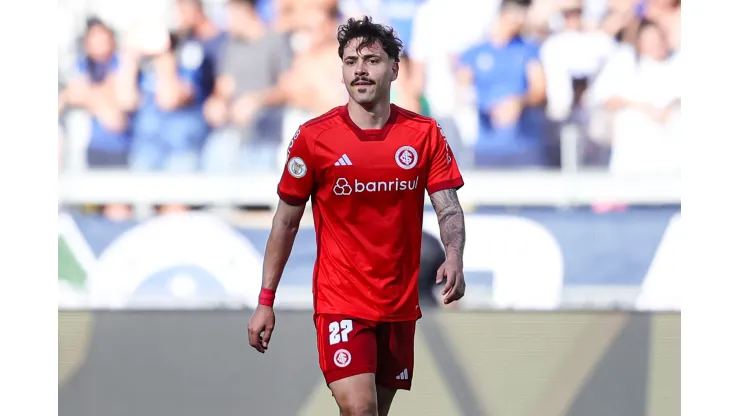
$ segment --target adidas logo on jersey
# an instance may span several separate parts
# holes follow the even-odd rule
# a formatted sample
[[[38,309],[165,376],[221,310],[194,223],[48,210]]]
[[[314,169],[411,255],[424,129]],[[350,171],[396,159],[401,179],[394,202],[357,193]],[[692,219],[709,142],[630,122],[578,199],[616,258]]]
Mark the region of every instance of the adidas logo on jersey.
[[[349,166],[353,165],[347,154],[343,154],[334,165],[337,166]]]
[[[395,378],[398,380],[408,380],[409,378],[408,371],[409,370],[405,369]]]

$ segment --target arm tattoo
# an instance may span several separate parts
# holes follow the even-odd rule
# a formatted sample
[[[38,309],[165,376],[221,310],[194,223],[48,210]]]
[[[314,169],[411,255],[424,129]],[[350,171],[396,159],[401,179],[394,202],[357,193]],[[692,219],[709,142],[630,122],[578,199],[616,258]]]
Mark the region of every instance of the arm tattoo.
[[[440,236],[448,258],[452,255],[462,261],[462,257],[466,238],[465,233],[464,215],[457,196],[456,190],[452,189],[449,189],[436,192],[430,196],[431,201],[436,212],[440,229]]]

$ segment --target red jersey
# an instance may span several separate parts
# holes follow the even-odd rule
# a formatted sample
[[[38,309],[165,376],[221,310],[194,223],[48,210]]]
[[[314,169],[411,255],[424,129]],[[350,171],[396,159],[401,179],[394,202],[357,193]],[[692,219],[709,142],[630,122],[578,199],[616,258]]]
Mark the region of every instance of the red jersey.
[[[289,146],[287,162],[278,187],[278,196],[287,203],[295,205],[304,203],[311,197],[318,250],[313,279],[314,308],[316,314],[340,314],[368,320],[393,322],[418,319],[421,315],[418,303],[418,284],[425,189],[429,194],[442,190],[462,187],[463,181],[454,157],[438,124],[434,119],[422,116],[392,105],[389,119],[381,130],[361,130],[350,118],[346,106],[338,107],[300,126]]]

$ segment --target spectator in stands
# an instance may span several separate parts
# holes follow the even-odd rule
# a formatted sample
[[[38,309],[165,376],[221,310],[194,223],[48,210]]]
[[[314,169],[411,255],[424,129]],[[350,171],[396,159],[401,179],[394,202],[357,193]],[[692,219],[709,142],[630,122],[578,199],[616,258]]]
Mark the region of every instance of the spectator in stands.
[[[559,3],[551,0],[529,0],[530,4],[526,14],[524,26],[521,31],[521,35],[526,39],[535,43],[540,44],[552,34],[552,19],[559,9]]]
[[[681,0],[640,0],[645,3],[645,11],[644,16],[659,25],[666,34],[667,39],[670,49],[674,51],[680,50],[681,44]]]
[[[282,118],[282,106],[286,95],[277,86],[280,75],[290,67],[291,51],[287,35],[272,33],[260,19],[255,8],[254,0],[229,0],[227,14],[229,36],[226,42],[214,93],[208,100],[204,107],[206,118],[212,128],[217,129],[209,138],[204,153],[204,169],[210,172],[222,172],[232,170],[268,170],[277,167],[276,156],[281,140]]]
[[[420,6],[414,19],[409,43],[405,49],[409,59],[409,79],[413,93],[417,95],[420,101],[425,100],[429,106],[430,115],[438,121],[447,135],[447,140],[455,154],[459,165],[468,166],[470,157],[463,143],[463,134],[459,127],[465,126],[461,107],[466,103],[463,90],[457,88],[455,76],[455,62],[458,55],[483,39],[496,11],[495,2],[481,2],[474,0],[429,0]],[[466,132],[466,136],[476,136],[474,132]]]
[[[301,18],[296,20],[298,25],[292,36],[294,57],[291,67],[280,79],[279,85],[286,95],[286,102],[289,107],[286,111],[283,132],[283,143],[285,148],[300,124],[346,102],[347,98],[346,90],[337,77],[337,69],[341,64],[337,52],[338,45],[336,37],[339,15],[335,0],[315,0],[307,3],[300,3],[295,12]],[[279,163],[283,165],[285,152],[281,152]]]
[[[205,58],[202,47],[195,42],[178,43],[177,37],[168,33],[163,24],[137,28],[124,54],[118,87],[119,100],[126,108],[137,111],[134,126],[134,140],[131,158],[131,166],[137,170],[193,171],[198,168],[201,148],[207,132],[207,126],[202,114],[202,105],[205,100],[208,81],[205,77]]]
[[[111,29],[97,18],[88,19],[84,40],[84,55],[77,64],[77,75],[71,80],[62,94],[60,102],[60,109],[67,105],[83,108],[91,114],[91,125],[89,142],[87,150],[87,163],[90,168],[123,168],[127,166],[128,154],[131,141],[128,114],[119,106],[115,92],[115,83],[113,75],[118,66],[118,60],[114,35]]]
[[[539,57],[538,47],[522,38],[520,34],[527,14],[529,2],[525,0],[503,0],[499,16],[491,31],[489,39],[463,53],[460,60],[459,80],[463,86],[472,84],[475,90],[479,117],[479,136],[475,146],[475,163],[480,166],[501,167],[540,167],[546,165],[545,137],[545,116],[543,106],[545,102],[546,90],[545,76]]]
[[[542,64],[547,75],[547,108],[549,117],[558,121],[564,121],[570,116],[574,103],[579,98],[574,94],[573,85],[577,79],[589,82],[601,69],[616,47],[616,41],[605,32],[584,30],[582,0],[565,0],[561,11],[564,22],[564,30],[554,34],[547,39],[542,46],[541,53]]]
[[[205,90],[207,94],[211,93],[214,86],[217,67],[221,54],[222,46],[226,38],[226,34],[222,32],[206,14],[204,10],[202,0],[177,0],[176,5],[179,41],[190,44],[192,49],[198,44],[203,50],[202,52],[204,57],[203,66],[203,74]]]
[[[579,162],[586,164],[607,164],[608,149],[587,138],[587,115],[582,106],[582,99],[589,85],[604,65],[617,46],[613,37],[601,30],[586,30],[583,18],[582,0],[564,0],[561,12],[565,29],[554,34],[545,41],[541,50],[541,58],[547,78],[547,113],[549,118],[560,126],[574,125],[581,133]]]
[[[603,107],[608,113],[613,147],[610,168],[615,174],[630,174],[676,172],[680,169],[678,155],[678,124],[680,120],[680,78],[677,57],[670,57],[668,41],[659,24],[645,20],[638,26],[636,47],[629,53],[619,53],[612,56],[601,73],[595,81],[589,98],[593,105]]]
[[[131,169],[143,171],[192,172],[199,168],[202,147],[208,131],[202,110],[206,95],[208,81],[205,75],[205,58],[202,47],[195,41],[178,42],[177,36],[168,32],[164,24],[154,24],[138,27],[130,34],[131,38],[123,55],[117,91],[120,102],[127,109],[136,111],[133,127],[133,142],[130,160]],[[166,211],[179,210],[184,208],[172,206]]]
[[[91,169],[121,169],[127,167],[131,140],[129,114],[120,106],[116,95],[114,74],[118,67],[118,57],[116,53],[116,44],[113,31],[103,22],[95,17],[87,20],[83,42],[84,54],[77,64],[77,73],[60,94],[59,107],[60,112],[67,106],[82,108],[90,114],[90,125],[86,156],[87,166]],[[113,219],[122,219],[128,217],[129,208],[123,205],[113,204],[104,207],[104,214]]]
[[[294,20],[296,17],[294,12],[296,3],[302,0],[255,0],[255,8],[261,20],[265,23],[272,29],[278,32],[290,32],[294,25]]]
[[[616,41],[634,45],[638,26],[644,14],[644,2],[641,0],[609,0],[607,13],[601,24],[601,29],[614,37]]]

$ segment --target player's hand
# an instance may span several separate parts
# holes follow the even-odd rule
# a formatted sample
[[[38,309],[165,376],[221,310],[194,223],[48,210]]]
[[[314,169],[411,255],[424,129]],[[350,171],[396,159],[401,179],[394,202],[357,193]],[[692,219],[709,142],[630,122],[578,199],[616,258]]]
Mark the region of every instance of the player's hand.
[[[438,270],[436,278],[436,283],[439,284],[446,280],[445,284],[441,293],[443,297],[443,304],[449,304],[460,299],[464,296],[466,286],[462,269],[462,262],[453,258],[447,258]]]
[[[251,346],[261,353],[263,353],[267,350],[271,335],[275,325],[275,316],[273,308],[265,305],[258,305],[253,314],[248,326],[248,330],[249,342]]]

